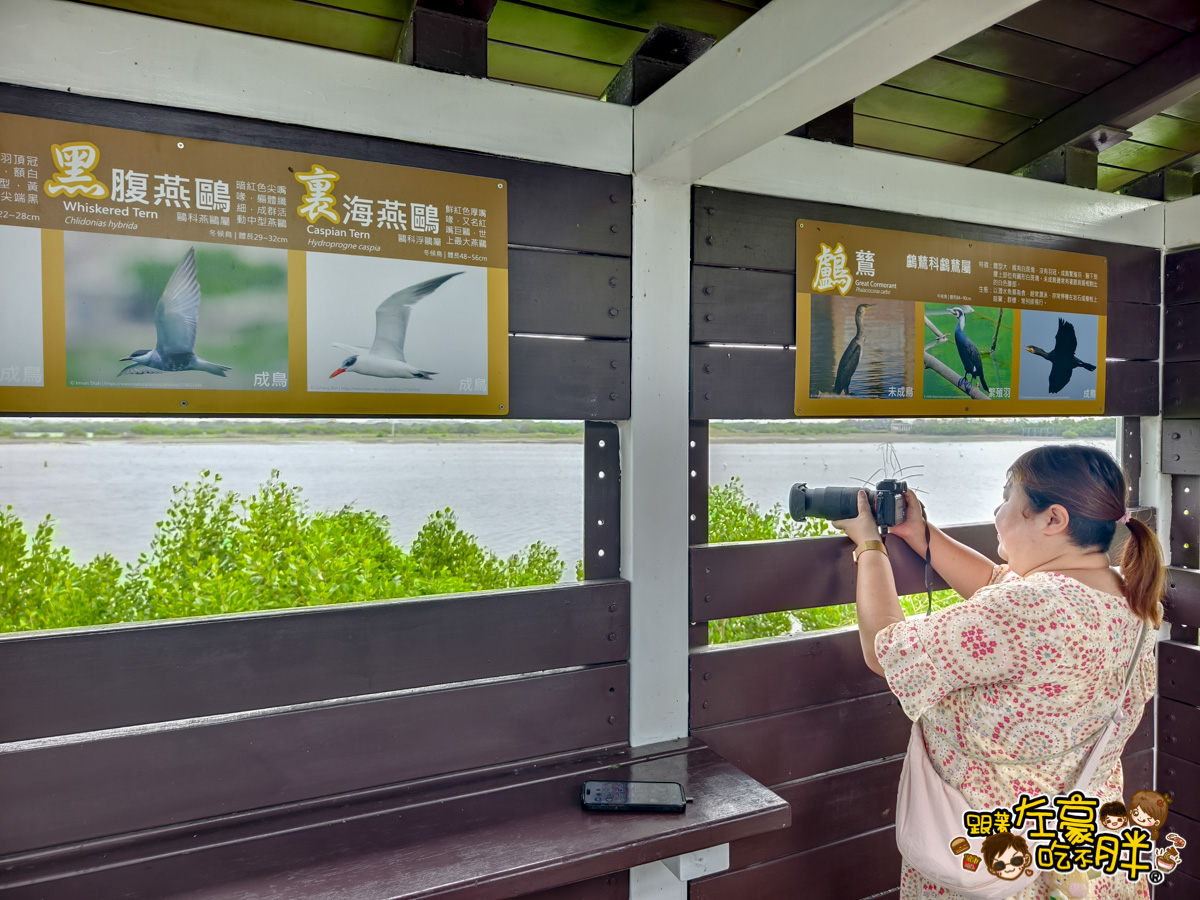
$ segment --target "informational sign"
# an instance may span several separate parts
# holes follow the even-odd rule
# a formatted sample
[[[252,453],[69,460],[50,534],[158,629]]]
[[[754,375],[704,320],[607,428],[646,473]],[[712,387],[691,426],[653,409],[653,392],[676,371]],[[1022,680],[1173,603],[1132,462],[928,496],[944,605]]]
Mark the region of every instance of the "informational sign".
[[[794,411],[797,416],[1097,415],[1103,413],[1106,334],[1107,261],[1104,257],[823,222],[797,221],[797,356]]]
[[[507,185],[504,180],[0,114],[0,350],[0,412],[417,415],[507,415],[508,405]]]

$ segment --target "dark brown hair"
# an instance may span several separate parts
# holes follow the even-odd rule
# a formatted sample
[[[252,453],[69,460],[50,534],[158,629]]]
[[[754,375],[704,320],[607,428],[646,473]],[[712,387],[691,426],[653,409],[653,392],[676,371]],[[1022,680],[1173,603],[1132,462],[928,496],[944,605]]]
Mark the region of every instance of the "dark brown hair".
[[[1024,453],[1009,469],[1009,478],[1025,491],[1033,512],[1040,513],[1054,504],[1062,505],[1069,514],[1068,534],[1073,543],[1082,548],[1095,547],[1106,554],[1111,546],[1117,522],[1125,515],[1126,485],[1122,470],[1107,452],[1084,445],[1045,445]],[[1154,531],[1138,520],[1130,518],[1128,522],[1129,538],[1123,547],[1120,563],[1129,607],[1137,616],[1157,627],[1161,622],[1160,600],[1163,594],[1165,574],[1161,549]]]

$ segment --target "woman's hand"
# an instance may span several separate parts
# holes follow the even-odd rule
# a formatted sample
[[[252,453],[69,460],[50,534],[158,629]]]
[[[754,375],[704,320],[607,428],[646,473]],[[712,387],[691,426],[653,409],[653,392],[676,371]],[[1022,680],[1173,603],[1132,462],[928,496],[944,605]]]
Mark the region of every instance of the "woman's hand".
[[[881,537],[879,529],[869,505],[865,490],[860,490],[857,496],[858,514],[855,518],[832,521],[833,526],[845,532],[848,537],[858,545],[867,540],[877,540]]]
[[[905,521],[891,528],[890,532],[905,541],[915,551],[923,557],[925,549],[925,532],[926,522],[923,506],[913,491],[909,490],[905,494],[906,504],[906,516]]]

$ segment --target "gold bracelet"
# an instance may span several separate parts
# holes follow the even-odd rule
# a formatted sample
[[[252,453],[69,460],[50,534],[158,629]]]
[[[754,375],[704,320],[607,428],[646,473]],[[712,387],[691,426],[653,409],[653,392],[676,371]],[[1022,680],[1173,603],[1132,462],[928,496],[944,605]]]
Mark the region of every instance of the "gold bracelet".
[[[875,550],[882,552],[886,558],[888,555],[885,545],[881,540],[866,540],[852,551],[852,559],[857,566],[860,556],[865,552]]]

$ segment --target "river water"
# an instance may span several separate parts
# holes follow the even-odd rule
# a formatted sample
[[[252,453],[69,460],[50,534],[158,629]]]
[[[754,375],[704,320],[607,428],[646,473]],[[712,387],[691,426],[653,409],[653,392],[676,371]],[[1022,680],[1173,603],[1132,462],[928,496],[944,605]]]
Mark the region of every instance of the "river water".
[[[55,542],[71,549],[78,561],[106,551],[129,563],[147,549],[156,524],[170,503],[172,486],[196,479],[204,468],[222,474],[224,486],[243,495],[254,491],[277,468],[285,482],[298,486],[314,509],[337,510],[348,504],[386,514],[397,542],[407,545],[433,510],[452,507],[461,526],[495,552],[507,555],[538,539],[557,547],[568,565],[564,577],[574,578],[574,561],[582,556],[583,449],[581,443],[294,441],[255,443],[236,441],[31,441],[0,444],[0,509],[8,505],[29,527],[48,514],[55,520]],[[815,486],[859,484],[896,473],[897,463],[922,495],[934,522],[948,524],[987,520],[999,500],[1006,469],[1017,455],[1041,442],[980,440],[876,443],[868,439],[854,442],[713,442],[710,453],[711,483],[740,478],[750,499],[766,508],[786,501],[789,487],[798,480]],[[1113,453],[1114,440],[1092,442]]]

